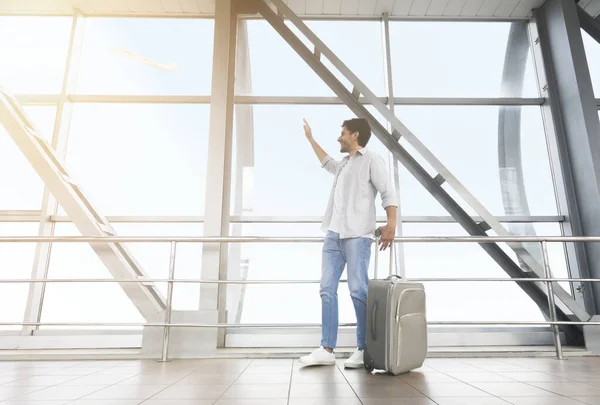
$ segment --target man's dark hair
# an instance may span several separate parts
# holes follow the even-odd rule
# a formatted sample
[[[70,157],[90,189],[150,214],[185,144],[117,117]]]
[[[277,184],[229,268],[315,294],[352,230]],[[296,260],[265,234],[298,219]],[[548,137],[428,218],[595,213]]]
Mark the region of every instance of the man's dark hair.
[[[362,147],[366,146],[371,136],[371,127],[369,123],[366,119],[362,118],[352,118],[354,119],[345,120],[342,125],[344,127],[351,133],[357,132],[359,133],[358,140],[358,144]]]

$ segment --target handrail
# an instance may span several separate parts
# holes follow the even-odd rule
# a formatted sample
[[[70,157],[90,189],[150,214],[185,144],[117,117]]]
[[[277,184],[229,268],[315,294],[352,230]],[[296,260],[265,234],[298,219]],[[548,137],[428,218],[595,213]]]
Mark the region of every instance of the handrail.
[[[166,323],[154,322],[150,323],[130,322],[115,323],[107,322],[83,322],[79,323],[75,322],[0,322],[0,326],[82,326],[97,327],[102,326],[125,327],[193,327],[216,328],[298,328],[321,327],[322,325],[317,323],[261,324],[240,324],[218,323],[214,324],[202,323]],[[427,324],[434,326],[462,326],[487,325],[491,326],[496,325],[512,326],[519,325],[537,326],[560,325],[596,325],[600,326],[600,321],[428,321]],[[340,323],[339,327],[354,327],[357,323]]]
[[[42,242],[51,243],[55,242],[66,243],[93,243],[97,242],[108,243],[149,243],[160,242],[165,243],[169,242],[184,243],[315,243],[324,242],[324,237],[262,237],[256,236],[232,237],[133,237],[121,236],[117,237],[109,236],[78,236],[60,237],[52,236],[42,237],[38,236],[26,237],[18,237],[0,236],[0,243],[21,243]],[[588,237],[560,236],[515,236],[511,237],[501,236],[451,236],[449,237],[398,237],[393,240],[398,243],[474,243],[527,242],[600,242],[600,236]]]
[[[134,279],[108,279],[60,278],[50,279],[46,278],[34,279],[0,279],[0,284],[5,283],[9,284],[30,283],[143,283],[180,283],[203,284],[247,284],[266,285],[273,284],[277,285],[282,284],[319,284],[321,280],[219,280],[160,278],[144,278]],[[401,278],[406,282],[462,282],[466,281],[471,282],[578,282],[600,282],[600,279],[590,278],[483,278],[472,278],[467,277],[463,278]],[[347,279],[341,279],[339,283],[346,283]]]
[[[174,279],[176,244],[181,243],[323,243],[324,237],[261,237],[257,236],[233,237],[158,237],[72,236],[20,237],[0,236],[0,243],[155,243],[170,243],[171,247],[169,270],[169,278],[165,279],[142,277],[135,279],[77,279],[73,278],[57,279],[0,279],[0,284],[5,283],[150,283],[168,282],[168,294],[165,312],[165,321],[161,323],[63,323],[26,322],[16,323],[0,322],[0,326],[81,326],[164,327],[161,362],[167,361],[170,330],[173,327],[238,328],[288,328],[319,327],[321,324],[233,324],[221,323],[211,324],[189,323],[171,323],[173,283],[223,284],[318,284],[321,280],[226,280]],[[551,326],[558,360],[563,360],[563,354],[558,325],[600,325],[600,321],[557,321],[553,287],[554,282],[600,282],[600,279],[588,278],[552,278],[549,264],[547,242],[600,242],[600,237],[530,236],[491,236],[407,237],[395,237],[395,243],[467,243],[536,242],[541,243],[544,278],[416,278],[403,280],[414,282],[542,282],[546,284],[550,314],[550,320],[541,322],[527,321],[450,321],[428,322],[429,325],[508,325]],[[357,325],[356,324],[339,324],[340,327]]]

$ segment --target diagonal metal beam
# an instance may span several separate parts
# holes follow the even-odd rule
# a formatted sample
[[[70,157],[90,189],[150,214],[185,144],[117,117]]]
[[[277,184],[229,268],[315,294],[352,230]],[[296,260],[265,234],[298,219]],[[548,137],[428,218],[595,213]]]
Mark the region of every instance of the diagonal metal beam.
[[[53,148],[41,136],[13,96],[7,93],[0,87],[0,122],[25,156],[33,168],[44,182],[47,188],[62,207],[82,234],[88,236],[113,236],[115,232],[106,219],[98,213],[58,158]],[[146,279],[147,275],[122,243],[89,243],[92,248],[115,279]],[[121,283],[120,285],[144,318],[149,319],[165,309],[164,300],[160,292],[153,283]]]
[[[581,28],[585,30],[596,42],[600,43],[600,23],[591,16],[584,10],[581,7],[577,6],[577,10]]]
[[[359,101],[291,30],[280,16],[263,0],[254,0],[258,11],[282,37],[356,115],[370,120],[375,135],[448,212],[458,221],[469,234],[479,236],[487,236],[485,230],[471,218],[463,208],[455,201],[435,178],[430,175],[398,141],[399,136],[390,134],[370,113]],[[496,244],[480,244],[483,249],[512,277],[521,277],[540,278],[535,272],[525,272]],[[564,305],[560,306],[557,311],[561,319],[569,319],[570,309],[578,319],[587,320],[591,317],[563,290],[557,290],[557,296]],[[541,283],[516,283],[527,293],[546,315],[550,315],[545,288]],[[335,64],[331,57],[337,59],[311,31],[300,20],[301,30],[330,61]],[[381,108],[387,112],[386,117],[395,129],[403,135],[410,134],[416,145],[421,145],[412,134],[383,104]],[[346,72],[342,72],[363,95],[368,98],[375,95],[346,68]],[[581,341],[581,329],[573,326],[562,329],[572,341]],[[431,161],[439,163],[438,170],[447,183],[453,177],[430,152],[426,151]],[[484,209],[479,213],[486,223],[496,230],[499,221]],[[291,10],[278,0],[273,0],[291,21],[298,18],[290,16]],[[500,225],[500,235],[508,235],[507,231]],[[335,66],[340,72],[344,66]],[[475,200],[474,205],[480,204]],[[300,28],[296,20],[295,25]]]

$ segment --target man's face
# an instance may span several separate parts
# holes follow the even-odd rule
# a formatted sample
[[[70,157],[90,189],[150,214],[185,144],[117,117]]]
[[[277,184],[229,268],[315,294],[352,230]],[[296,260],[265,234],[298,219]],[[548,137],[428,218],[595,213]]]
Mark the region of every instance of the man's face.
[[[358,133],[353,134],[345,127],[343,127],[340,137],[337,139],[340,144],[340,153],[348,153],[356,149]]]

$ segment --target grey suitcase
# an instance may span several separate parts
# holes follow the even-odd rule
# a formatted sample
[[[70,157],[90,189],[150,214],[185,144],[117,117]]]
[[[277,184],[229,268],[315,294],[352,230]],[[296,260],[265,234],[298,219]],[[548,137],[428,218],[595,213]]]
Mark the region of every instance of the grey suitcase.
[[[426,357],[428,348],[427,337],[426,298],[423,283],[407,282],[396,275],[391,275],[383,280],[370,280],[368,288],[366,345],[364,353],[364,366],[367,371],[378,370],[384,370],[394,375],[404,373],[422,366]],[[376,244],[376,253],[379,248]]]

